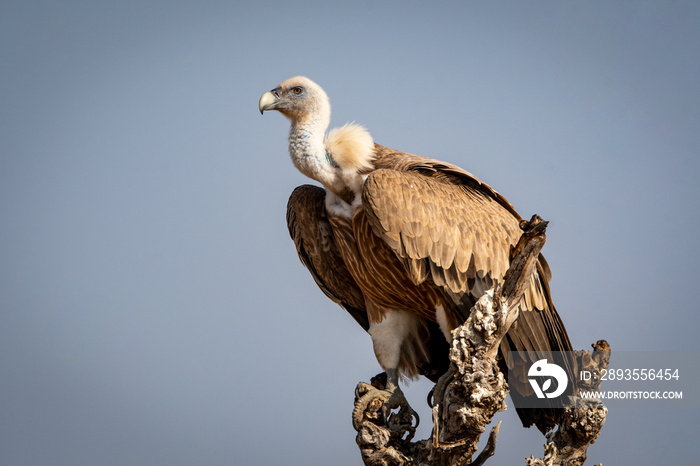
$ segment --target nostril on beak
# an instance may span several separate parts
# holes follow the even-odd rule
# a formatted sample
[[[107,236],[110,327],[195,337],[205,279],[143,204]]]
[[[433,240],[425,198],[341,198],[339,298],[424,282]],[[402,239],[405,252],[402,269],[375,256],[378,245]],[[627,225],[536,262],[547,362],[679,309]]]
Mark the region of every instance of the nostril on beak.
[[[279,87],[269,91],[277,98],[281,97],[280,96],[281,87],[280,89]]]

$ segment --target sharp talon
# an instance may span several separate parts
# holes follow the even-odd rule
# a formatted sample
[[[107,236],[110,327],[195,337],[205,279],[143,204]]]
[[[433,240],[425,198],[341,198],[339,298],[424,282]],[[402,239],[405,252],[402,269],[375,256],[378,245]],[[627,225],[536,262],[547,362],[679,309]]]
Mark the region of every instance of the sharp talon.
[[[419,426],[420,422],[420,418],[418,414],[415,410],[411,409],[413,417],[415,417],[416,421],[415,426],[412,427],[415,429]]]
[[[428,403],[431,408],[440,403],[443,397],[450,380],[454,377],[454,370],[451,368],[441,376],[431,391],[429,395],[429,403]],[[432,395],[433,402],[431,404],[430,400],[430,395]]]

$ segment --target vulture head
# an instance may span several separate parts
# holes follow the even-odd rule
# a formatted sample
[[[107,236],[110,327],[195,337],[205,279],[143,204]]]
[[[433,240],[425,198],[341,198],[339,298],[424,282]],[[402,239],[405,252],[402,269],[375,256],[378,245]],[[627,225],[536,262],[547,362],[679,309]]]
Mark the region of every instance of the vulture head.
[[[279,86],[263,94],[258,102],[261,114],[267,110],[277,110],[290,120],[289,149],[291,158],[297,169],[307,176],[323,184],[327,189],[351,203],[353,199],[359,199],[363,181],[362,175],[371,170],[374,156],[374,145],[372,137],[362,126],[351,123],[325,133],[330,123],[331,106],[327,95],[321,87],[306,77],[296,76],[283,81]]]
[[[327,126],[330,120],[330,103],[327,95],[321,87],[306,77],[296,76],[283,81],[279,86],[263,94],[259,102],[259,109],[261,114],[267,110],[277,110],[291,120],[293,124],[305,123],[309,120],[317,120]]]

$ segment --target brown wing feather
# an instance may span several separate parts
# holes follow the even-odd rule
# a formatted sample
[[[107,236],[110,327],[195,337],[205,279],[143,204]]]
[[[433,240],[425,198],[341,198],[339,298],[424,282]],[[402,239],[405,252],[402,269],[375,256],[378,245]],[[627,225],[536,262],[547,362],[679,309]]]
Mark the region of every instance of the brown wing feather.
[[[374,233],[364,210],[359,208],[352,220],[353,233],[356,240],[358,254],[364,266],[364,270],[361,274],[365,285],[360,288],[369,290],[367,296],[371,298],[375,303],[390,309],[399,309],[410,310],[424,318],[435,322],[435,308],[444,303],[444,297],[441,292],[429,283],[414,284],[406,275],[406,271],[401,262],[391,248]]]
[[[375,145],[374,165],[375,169],[385,168],[405,172],[409,171],[420,173],[428,177],[433,178],[455,184],[470,186],[473,191],[478,191],[492,198],[508,211],[518,220],[522,220],[514,208],[501,194],[469,172],[455,165],[429,158],[392,149],[376,144]]]
[[[300,259],[310,272],[317,284],[328,297],[346,309],[366,331],[369,327],[368,314],[364,295],[350,273],[346,263],[340,252],[334,227],[343,228],[340,224],[332,226],[325,209],[325,190],[311,185],[303,185],[294,190],[288,202],[287,221],[290,234],[296,246]],[[411,344],[421,347],[423,352],[427,354],[427,360],[414,370],[435,382],[448,369],[449,361],[447,356],[449,348],[443,337],[437,324],[426,320],[423,332],[424,342],[409,342],[406,348],[410,349]],[[348,221],[347,227],[351,232],[353,228]],[[349,234],[342,231],[336,234]],[[346,255],[352,261],[351,255]],[[359,263],[353,266],[359,267]]]
[[[287,222],[290,234],[295,244],[301,261],[307,268],[322,291],[332,300],[345,308],[366,331],[369,325],[363,294],[351,276],[341,256],[326,215],[325,204],[325,190],[311,185],[304,185],[295,189],[289,198],[287,212]]]
[[[485,290],[501,279],[508,268],[510,247],[516,243],[521,233],[519,226],[520,216],[504,197],[469,173],[453,165],[375,145],[377,170],[369,174],[363,190],[363,204],[375,233],[386,241],[401,259],[409,276],[416,283],[430,279],[457,303],[453,310],[463,321],[471,307]],[[563,324],[552,303],[548,283],[551,275],[544,257],[540,256],[539,264],[520,305],[520,318],[503,341],[501,351],[505,355],[511,351],[529,352],[533,356],[543,355],[551,351],[571,351],[572,347]],[[555,426],[561,411],[555,410],[517,410],[525,426],[536,424],[542,431]],[[530,390],[526,380],[524,385],[514,388],[514,401],[517,407],[518,390]],[[576,369],[567,366],[570,375]]]
[[[403,172],[381,168],[371,173],[364,184],[363,204],[376,234],[384,239],[402,259],[410,261],[428,261],[435,284],[447,288],[453,293],[473,292],[475,279],[482,279],[487,276],[501,278],[508,268],[508,247],[516,242],[520,232],[517,219],[495,201],[478,191],[474,192],[470,187],[450,183],[413,172]]]

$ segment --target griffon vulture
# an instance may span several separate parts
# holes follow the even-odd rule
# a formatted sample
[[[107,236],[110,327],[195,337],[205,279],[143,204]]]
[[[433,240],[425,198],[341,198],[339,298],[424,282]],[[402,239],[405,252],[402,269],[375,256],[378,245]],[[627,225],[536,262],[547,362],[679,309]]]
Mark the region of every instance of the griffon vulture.
[[[400,393],[398,378],[425,375],[435,382],[447,369],[450,332],[464,321],[477,299],[503,277],[509,265],[509,252],[520,236],[520,216],[503,196],[468,172],[451,164],[379,146],[362,126],[351,124],[327,132],[331,112],[329,100],[322,87],[303,76],[288,79],[259,99],[259,111],[277,110],[290,120],[289,151],[295,167],[324,188],[304,184],[294,190],[288,202],[287,223],[300,258],[324,293],[341,306],[370,334],[377,359],[387,375],[387,390]],[[503,340],[500,348],[501,358],[509,351],[571,351],[571,344],[561,320],[552,303],[548,283],[550,271],[542,255],[520,306],[520,317]],[[517,409],[524,425],[547,430],[557,423],[558,410]]]

